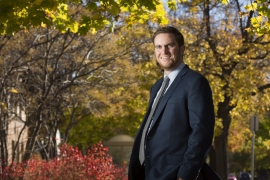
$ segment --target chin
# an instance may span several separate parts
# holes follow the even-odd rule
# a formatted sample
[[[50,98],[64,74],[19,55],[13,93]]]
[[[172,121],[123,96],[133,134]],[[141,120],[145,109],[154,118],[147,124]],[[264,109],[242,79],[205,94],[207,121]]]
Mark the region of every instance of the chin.
[[[172,63],[160,63],[157,61],[158,66],[162,68],[163,69],[171,69],[173,65]]]
[[[160,65],[161,68],[166,69],[171,69],[173,67],[170,65]]]

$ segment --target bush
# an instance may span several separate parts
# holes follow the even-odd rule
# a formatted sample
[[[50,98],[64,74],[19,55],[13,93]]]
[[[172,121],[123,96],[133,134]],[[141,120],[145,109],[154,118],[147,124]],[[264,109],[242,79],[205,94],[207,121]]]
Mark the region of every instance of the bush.
[[[104,147],[100,142],[89,149],[86,155],[82,155],[81,151],[66,144],[62,145],[60,149],[60,153],[61,155],[49,161],[41,160],[37,157],[34,157],[26,162],[22,163],[14,163],[9,166],[5,169],[3,173],[0,173],[0,177],[4,180],[9,179],[17,179],[24,178],[22,179],[49,180],[65,180],[69,179],[76,180],[86,179],[93,180],[127,180],[126,166],[118,167],[112,163],[112,157],[107,154],[108,149]]]

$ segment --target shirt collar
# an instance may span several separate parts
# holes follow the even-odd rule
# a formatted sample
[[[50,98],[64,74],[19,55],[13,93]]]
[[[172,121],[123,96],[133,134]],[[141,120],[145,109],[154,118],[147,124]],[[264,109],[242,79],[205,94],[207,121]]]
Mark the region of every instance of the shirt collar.
[[[164,77],[167,76],[168,76],[170,80],[170,84],[171,84],[179,73],[183,68],[185,65],[183,61],[178,67],[171,72],[169,73],[171,74],[167,75],[164,73]]]

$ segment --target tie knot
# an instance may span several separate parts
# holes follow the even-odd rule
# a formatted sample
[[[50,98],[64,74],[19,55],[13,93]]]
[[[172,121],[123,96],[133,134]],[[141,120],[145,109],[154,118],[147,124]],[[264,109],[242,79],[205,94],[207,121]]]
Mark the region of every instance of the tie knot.
[[[168,76],[165,76],[164,79],[165,82],[168,82],[170,80]]]

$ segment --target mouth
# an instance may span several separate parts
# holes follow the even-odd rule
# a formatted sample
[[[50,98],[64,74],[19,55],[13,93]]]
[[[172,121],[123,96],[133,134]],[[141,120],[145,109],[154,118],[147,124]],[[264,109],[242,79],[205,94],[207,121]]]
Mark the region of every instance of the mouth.
[[[163,56],[162,55],[161,60],[170,60],[171,59],[170,56]]]

